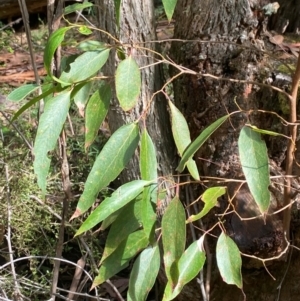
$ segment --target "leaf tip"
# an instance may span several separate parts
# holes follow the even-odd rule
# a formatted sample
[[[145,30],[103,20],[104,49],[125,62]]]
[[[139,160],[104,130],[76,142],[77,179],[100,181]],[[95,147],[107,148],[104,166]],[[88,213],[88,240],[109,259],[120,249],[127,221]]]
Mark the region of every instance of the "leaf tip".
[[[82,214],[81,210],[77,208],[72,216],[69,221],[73,220],[73,219],[78,217]]]

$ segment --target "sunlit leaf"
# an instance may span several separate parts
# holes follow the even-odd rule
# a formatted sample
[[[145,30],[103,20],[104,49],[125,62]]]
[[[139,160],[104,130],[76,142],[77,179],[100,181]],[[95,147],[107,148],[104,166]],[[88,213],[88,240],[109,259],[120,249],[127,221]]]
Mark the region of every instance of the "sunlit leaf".
[[[87,40],[82,42],[78,45],[78,49],[82,51],[101,51],[106,49],[110,46],[109,45],[103,42],[102,42],[95,40]]]
[[[20,87],[12,91],[7,97],[8,100],[11,101],[20,101],[24,99],[27,96],[35,91],[39,88],[39,85],[35,84],[29,84],[21,86]]]
[[[145,185],[149,185],[149,181],[138,180],[134,180],[119,187],[111,196],[106,198],[89,216],[84,222],[76,233],[76,236],[90,229],[118,210],[123,207],[138,196],[143,190]]]
[[[169,101],[169,105],[171,110],[171,121],[173,137],[180,156],[182,157],[183,154],[185,150],[190,144],[191,143],[190,132],[186,120],[182,114],[174,105],[171,101]],[[187,167],[192,177],[196,180],[200,180],[200,178],[197,166],[195,161],[191,158],[190,158],[187,163]]]
[[[44,112],[41,117],[38,128],[37,134],[34,145],[34,152],[35,156],[34,163],[34,170],[37,177],[37,181],[39,186],[45,195],[46,191],[46,179],[49,171],[50,165],[50,160],[48,157],[48,153],[54,149],[59,136],[66,119],[68,112],[70,104],[70,97],[71,91],[60,94],[53,98],[48,100],[45,104]]]
[[[212,188],[208,188],[203,194],[201,199],[202,199],[204,203],[204,207],[201,211],[201,212],[195,215],[191,215],[187,220],[187,222],[192,222],[197,220],[201,218],[207,214],[217,203],[219,197],[225,194],[226,190],[226,187],[210,187]]]
[[[52,33],[45,47],[44,56],[44,64],[48,75],[51,75],[51,68],[52,60],[54,56],[54,54],[57,49],[61,44],[67,31],[74,27],[75,26],[70,26],[68,27],[62,27]]]
[[[21,107],[14,115],[11,121],[13,121],[15,120],[23,113],[29,108],[39,101],[39,100],[43,99],[48,96],[52,94],[55,90],[56,92],[56,87],[54,87],[52,86],[51,88],[40,95],[36,97],[33,98]]]
[[[156,243],[154,246],[150,246],[141,252],[141,253],[136,260],[133,266],[130,276],[129,284],[129,288],[127,294],[127,301],[145,301],[149,293],[155,282],[160,266],[160,256],[159,247]]]
[[[95,201],[99,192],[118,176],[125,167],[134,153],[139,143],[139,131],[137,123],[130,123],[132,124],[125,125],[119,128],[109,139],[98,156],[86,181],[84,190],[77,205],[77,209],[71,218],[76,218],[89,209]]]
[[[114,253],[105,260],[100,267],[98,276],[94,280],[92,287],[93,288],[99,285],[126,267],[130,259],[147,246],[148,240],[143,230],[141,230],[131,234],[124,240],[122,242]]]
[[[227,115],[220,118],[206,128],[201,133],[196,139],[196,140],[191,143],[184,152],[182,156],[182,158],[177,169],[180,173],[181,172],[183,171],[188,161],[207,140],[224,122],[228,119],[229,115]]]
[[[86,107],[85,116],[85,125],[86,129],[85,138],[85,150],[92,144],[96,137],[99,129],[101,125],[105,118],[109,108],[109,104],[112,96],[111,89],[109,84],[102,84],[99,88],[90,98]]]
[[[109,56],[110,49],[106,49],[102,51],[89,51],[82,54],[76,58],[74,62],[70,64],[70,70],[67,72],[63,71],[59,79],[65,83],[71,84],[85,80],[96,74],[102,67],[106,62]]]
[[[87,102],[90,97],[90,91],[92,86],[92,82],[90,81],[88,82],[86,82],[75,95],[74,98],[74,102],[76,105],[78,109],[79,113],[81,117],[84,117],[84,113],[85,107]]]
[[[177,0],[162,0],[165,12],[167,16],[169,23],[171,20],[176,6]]]
[[[234,241],[228,236],[222,232],[218,239],[216,249],[217,264],[221,275],[224,281],[229,284],[235,284],[237,287],[242,288],[242,279],[241,270],[242,262],[240,253],[238,248]]]
[[[269,168],[267,147],[266,146],[265,141],[261,139],[261,135],[257,132],[253,131],[250,127],[246,126],[241,130],[238,142],[239,151],[240,159],[243,171],[250,191],[262,214],[268,211],[270,203],[270,192],[268,188],[270,184]]]
[[[163,253],[166,274],[168,281],[172,283],[172,285],[177,282],[178,276],[178,269],[177,264],[179,259],[183,253],[185,248],[186,236],[185,211],[178,197],[175,197],[170,203],[167,208],[163,216],[162,221],[162,231]]]
[[[116,87],[116,91],[117,97],[123,110],[127,111],[133,108],[137,102],[140,91],[141,85],[141,76],[140,72],[139,67],[136,62],[132,57],[128,57],[128,58],[120,62],[117,68],[115,81]]]
[[[81,26],[78,28],[78,32],[84,35],[91,35],[92,33],[91,29],[88,27],[84,25],[85,26]]]
[[[72,13],[76,11],[80,11],[86,8],[94,6],[92,5],[94,4],[86,1],[82,2],[84,3],[76,3],[72,5],[68,5],[68,6],[64,8],[64,13],[63,11],[64,15],[66,15]]]
[[[205,252],[201,251],[198,246],[198,240],[192,243],[182,255],[178,262],[178,271],[179,275],[178,280],[174,287],[170,290],[166,290],[166,294],[164,296],[163,300],[165,301],[174,299],[180,293],[184,286],[197,276],[203,267],[206,259]]]
[[[117,218],[109,230],[108,237],[107,235],[105,246],[100,263],[102,262],[115,251],[122,241],[128,237],[128,235],[136,230],[140,227],[141,201],[133,201],[126,205],[123,209],[121,214],[119,214]]]
[[[157,169],[157,158],[155,148],[151,138],[148,133],[146,129],[144,129],[141,139],[140,158],[140,164],[141,176],[143,180],[155,180],[158,178]],[[144,230],[146,234],[150,237],[152,232],[153,232],[156,221],[156,215],[155,208],[157,201],[157,182],[155,181],[152,185],[148,185],[143,192],[142,205],[142,221]],[[154,238],[154,234],[152,237]]]

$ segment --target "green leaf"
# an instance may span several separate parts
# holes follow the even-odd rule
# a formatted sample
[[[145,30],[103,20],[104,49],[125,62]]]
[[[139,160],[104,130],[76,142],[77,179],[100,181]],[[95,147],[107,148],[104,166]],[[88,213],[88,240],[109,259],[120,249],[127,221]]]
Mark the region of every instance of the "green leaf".
[[[76,58],[74,62],[70,64],[70,68],[69,72],[63,72],[60,77],[60,81],[66,83],[71,84],[85,80],[96,74],[102,67],[106,62],[109,56],[110,49],[106,49],[102,51],[92,51],[86,52]]]
[[[29,108],[39,101],[40,100],[46,97],[56,91],[56,87],[54,87],[52,86],[51,88],[43,93],[36,97],[35,97],[28,102],[19,109],[14,115],[11,121],[13,122],[15,120],[24,112]]]
[[[84,117],[84,113],[85,107],[87,102],[90,97],[90,91],[92,87],[92,83],[90,80],[83,85],[75,95],[74,98],[74,102],[76,105],[78,109],[80,116]]]
[[[78,49],[82,51],[101,51],[106,49],[110,46],[109,45],[103,42],[98,41],[94,40],[87,40],[82,42],[78,45]]]
[[[93,142],[97,136],[98,131],[101,125],[105,118],[109,108],[110,101],[112,96],[111,89],[109,84],[102,84],[97,91],[93,94],[88,102],[86,109],[85,120],[86,133],[85,136],[85,149],[87,149]]]
[[[110,226],[117,218],[125,208],[122,208],[118,210],[113,213],[103,220],[102,224],[101,225],[100,230],[104,230]]]
[[[8,100],[13,101],[20,101],[24,99],[27,96],[35,91],[39,88],[39,85],[35,84],[26,84],[28,85],[24,85],[12,91],[7,97]]]
[[[177,169],[180,173],[183,171],[188,161],[196,152],[207,140],[224,122],[228,119],[229,115],[227,115],[220,118],[206,128],[196,139],[196,140],[191,143],[184,152],[182,156],[182,158]]]
[[[99,270],[99,274],[94,281],[91,289],[101,284],[106,280],[110,278],[120,271],[126,267],[131,258],[135,256],[139,252],[147,246],[148,240],[143,230],[141,230],[131,234],[124,240],[122,242],[114,253],[105,260]]]
[[[90,208],[94,202],[100,190],[107,186],[112,181],[116,178],[125,167],[134,153],[139,143],[139,131],[137,123],[130,123],[132,124],[125,125],[118,129],[109,139],[98,156],[87,179],[83,193],[80,198],[75,212],[72,217],[72,219],[79,216]]]
[[[162,219],[162,236],[165,270],[168,281],[173,285],[177,282],[178,276],[177,263],[179,259],[183,253],[185,248],[186,236],[185,215],[185,211],[178,197],[175,197],[170,203],[167,208],[165,213]]]
[[[74,27],[75,26],[72,26],[68,27],[64,27],[60,28],[51,34],[51,35],[45,47],[44,56],[44,65],[48,75],[50,76],[51,74],[51,66],[53,57],[55,52],[62,42],[67,31]]]
[[[121,186],[109,197],[105,198],[103,202],[93,211],[81,226],[74,236],[76,236],[90,229],[118,210],[123,207],[138,196],[143,190],[145,185],[149,185],[149,181],[138,180],[134,180]]]
[[[38,128],[37,134],[34,145],[34,152],[35,156],[34,163],[34,170],[37,177],[37,181],[39,186],[45,195],[46,191],[46,180],[50,166],[50,160],[48,157],[48,152],[52,151],[55,147],[56,143],[61,131],[67,117],[68,112],[70,104],[70,100],[71,90],[60,94],[53,98],[48,100],[45,104],[44,112],[41,116],[40,122]]]
[[[279,133],[272,131],[260,129],[255,126],[254,126],[250,124],[246,124],[245,126],[247,126],[251,128],[252,130],[261,134],[264,134],[272,136],[281,136],[286,138],[288,139],[290,138],[286,136],[280,133]]]
[[[267,148],[265,142],[261,139],[261,135],[250,128],[251,127],[246,126],[241,130],[238,142],[239,151],[240,159],[243,171],[250,191],[261,212],[262,213],[266,213],[269,207],[270,203],[270,192],[268,188],[270,184],[268,157]]]
[[[174,105],[171,101],[169,101],[169,105],[171,110],[171,120],[173,137],[180,156],[182,157],[183,154],[185,150],[190,144],[191,143],[190,132],[186,120],[182,114]],[[200,178],[198,170],[196,163],[192,158],[190,158],[187,163],[187,167],[189,171],[194,179],[199,181],[201,179]]]
[[[204,207],[201,211],[201,212],[195,215],[191,215],[187,220],[187,222],[193,222],[201,218],[207,214],[217,203],[219,197],[225,194],[226,190],[226,187],[210,187],[212,188],[208,188],[204,193],[203,192],[202,199],[205,204]]]
[[[147,298],[149,292],[153,286],[157,277],[160,266],[160,254],[158,245],[152,246],[150,246],[141,252],[141,253],[136,260],[134,264],[130,275],[129,286],[127,294],[127,301],[145,301]]]
[[[109,256],[114,252],[122,241],[128,237],[128,235],[136,230],[140,227],[140,221],[141,201],[134,201],[126,205],[115,221],[112,225],[107,236],[104,250],[102,256],[100,264]]]
[[[238,248],[234,241],[228,236],[222,232],[218,239],[216,249],[217,264],[221,275],[224,281],[229,284],[234,284],[241,289],[242,287],[242,278],[241,271],[242,261],[240,253]]]
[[[84,25],[82,27],[81,25],[78,29],[78,32],[83,35],[91,35],[92,33],[91,29],[88,27]]]
[[[155,208],[157,201],[157,180],[158,176],[157,171],[157,164],[156,153],[154,145],[151,138],[148,133],[146,129],[142,133],[141,141],[140,154],[140,166],[141,176],[143,180],[155,180],[155,183],[145,188],[143,192],[142,205],[142,222],[145,233],[149,236],[150,241],[155,238],[153,234],[154,228],[156,221],[156,215]]]
[[[116,85],[116,91],[117,97],[123,110],[127,111],[133,108],[137,102],[140,91],[141,85],[141,76],[140,72],[139,67],[136,62],[132,57],[129,57],[122,61],[121,61],[117,68],[115,81]]]
[[[167,17],[169,22],[171,21],[174,11],[176,6],[177,0],[162,0],[165,11]]]
[[[116,20],[117,26],[119,29],[120,25],[120,14],[121,0],[114,0],[116,15]]]
[[[197,276],[202,269],[204,265],[206,258],[205,253],[199,249],[199,241],[194,241],[182,255],[178,263],[178,269],[179,275],[177,283],[173,289],[172,294],[169,293],[170,290],[166,290],[168,295],[164,295],[164,301],[171,300],[178,296],[184,286]]]
[[[86,8],[94,6],[93,5],[93,3],[88,2],[84,1],[83,3],[78,3],[65,7],[63,14],[66,15],[72,13],[76,11],[80,11]]]

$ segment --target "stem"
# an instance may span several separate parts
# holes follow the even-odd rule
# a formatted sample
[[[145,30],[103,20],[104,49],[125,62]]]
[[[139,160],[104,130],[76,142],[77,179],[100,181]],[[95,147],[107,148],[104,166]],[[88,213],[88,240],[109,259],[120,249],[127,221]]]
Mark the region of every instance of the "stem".
[[[295,124],[297,120],[297,99],[298,89],[300,77],[300,55],[299,53],[296,70],[293,76],[292,80],[292,84],[291,95],[289,96],[290,106],[290,116],[289,120],[292,124],[290,126],[290,133],[291,139],[289,141],[286,158],[286,168],[285,170],[286,176],[292,175],[293,170],[293,166],[295,146],[297,135],[297,125]],[[291,207],[291,177],[286,177],[286,184],[284,188],[284,207],[288,206],[284,212],[283,221],[283,230],[286,235],[287,240],[290,241],[290,233]]]

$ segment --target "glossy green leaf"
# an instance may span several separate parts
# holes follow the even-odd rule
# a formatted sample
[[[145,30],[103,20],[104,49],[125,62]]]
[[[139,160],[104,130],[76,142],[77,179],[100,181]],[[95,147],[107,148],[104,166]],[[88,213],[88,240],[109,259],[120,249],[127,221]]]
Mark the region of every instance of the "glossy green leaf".
[[[93,288],[99,285],[126,267],[130,259],[147,246],[148,240],[143,230],[141,230],[131,234],[124,240],[122,242],[114,253],[105,260],[100,267],[98,276],[94,280],[92,287]]]
[[[201,199],[202,199],[204,203],[204,207],[201,211],[201,212],[195,215],[191,215],[187,220],[187,222],[193,222],[201,218],[207,214],[217,203],[219,197],[225,194],[226,190],[226,187],[210,187],[212,188],[208,188],[203,194]]]
[[[241,271],[242,261],[239,249],[233,240],[228,236],[222,232],[218,239],[216,248],[216,252],[217,264],[221,275],[224,281],[229,284],[235,284],[237,287],[242,288],[242,278]]]
[[[87,40],[82,42],[78,45],[78,49],[82,51],[101,51],[106,49],[110,46],[109,45],[103,42],[102,42],[95,40]]]
[[[90,229],[95,226],[116,211],[123,207],[138,196],[143,190],[144,186],[149,185],[149,181],[138,180],[134,180],[121,186],[109,197],[105,198],[103,202],[93,211],[81,226],[74,236],[76,236]]]
[[[177,169],[180,173],[184,170],[185,166],[190,158],[192,158],[195,153],[220,126],[228,119],[229,115],[227,115],[220,118],[210,125],[205,129],[201,133],[196,139],[196,140],[191,143],[184,152],[182,156],[182,158]]]
[[[12,91],[7,97],[8,100],[11,101],[20,101],[24,99],[27,96],[35,91],[39,88],[39,85],[35,84],[29,84],[21,86],[20,87]]]
[[[169,102],[169,106],[171,110],[171,119],[172,131],[175,143],[180,156],[182,157],[183,154],[185,150],[190,144],[191,143],[190,132],[186,120],[182,114],[174,105],[170,100]],[[201,179],[200,178],[197,166],[195,161],[191,158],[190,158],[187,163],[187,167],[191,175],[194,179],[199,181]]]
[[[156,243],[154,246],[150,246],[141,252],[141,253],[136,260],[133,266],[130,276],[129,284],[129,288],[127,294],[127,301],[145,301],[147,298],[149,292],[153,286],[157,277],[160,266],[160,256],[159,247]]]
[[[139,143],[139,131],[137,123],[130,123],[132,124],[125,125],[118,129],[109,139],[98,156],[86,181],[84,191],[80,198],[75,212],[72,217],[72,219],[79,216],[90,208],[94,202],[99,192],[118,176],[125,167],[134,153]]]
[[[34,163],[34,171],[37,177],[37,181],[39,186],[45,195],[46,191],[46,180],[50,166],[50,160],[48,157],[48,152],[52,151],[55,147],[56,143],[64,124],[67,117],[68,112],[70,104],[70,99],[71,91],[60,94],[53,98],[48,100],[45,104],[44,112],[41,116],[38,128],[37,134],[34,145],[34,152],[35,156]]]
[[[22,106],[14,115],[11,121],[13,122],[15,120],[23,113],[29,108],[39,101],[39,100],[43,99],[51,94],[56,91],[56,87],[54,87],[52,86],[51,88],[40,95],[36,97],[35,97]]]
[[[70,5],[66,7],[65,8],[63,14],[64,12],[64,16],[65,15],[78,11],[80,11],[86,8],[94,6],[92,5],[94,4],[86,1],[82,2],[84,3],[76,3],[72,5]]]
[[[85,80],[95,75],[102,67],[106,62],[109,56],[110,49],[106,49],[102,51],[92,51],[86,52],[76,58],[74,62],[70,64],[70,70],[67,72],[64,70],[59,79],[65,83],[71,84]]]
[[[146,129],[144,129],[141,139],[140,156],[140,166],[141,176],[143,180],[157,180],[158,176],[157,171],[157,162],[156,151],[153,142]],[[153,234],[154,228],[156,221],[156,211],[155,211],[157,200],[157,183],[147,186],[143,192],[142,205],[142,222],[145,233],[149,237],[155,238]]]
[[[169,22],[171,21],[174,11],[176,6],[177,0],[162,0],[165,12]]]
[[[174,299],[180,293],[184,286],[196,277],[202,269],[204,265],[206,259],[205,252],[201,251],[198,246],[199,242],[197,241],[192,243],[182,255],[178,262],[178,271],[179,275],[178,280],[174,287],[171,290],[167,289],[163,299],[165,301]]]
[[[85,116],[85,126],[86,130],[85,137],[85,150],[92,144],[96,137],[101,124],[104,120],[108,111],[110,102],[112,96],[111,89],[109,84],[102,84],[99,88],[90,98],[86,107]]]
[[[44,65],[48,75],[51,75],[51,68],[52,60],[54,56],[54,54],[57,49],[61,44],[67,31],[74,27],[75,26],[71,26],[69,27],[62,27],[52,33],[45,47],[44,56]]]
[[[120,62],[117,68],[115,81],[116,87],[116,91],[117,97],[123,110],[127,111],[133,108],[137,102],[140,91],[141,85],[141,76],[140,72],[139,67],[136,62],[132,57],[128,57],[128,58]]]
[[[177,264],[179,259],[182,255],[185,249],[186,235],[185,215],[185,211],[178,197],[175,197],[168,206],[162,219],[162,230],[163,254],[166,275],[168,280],[172,286],[177,282],[178,276],[178,269]]]
[[[266,213],[269,207],[270,203],[270,192],[268,188],[270,184],[269,168],[267,148],[264,140],[261,139],[261,135],[250,128],[251,127],[246,126],[241,130],[238,142],[239,151],[240,159],[243,171],[250,191],[261,212],[262,213]]]
[[[119,29],[120,25],[120,14],[121,8],[120,10],[121,6],[121,0],[114,0],[116,15],[116,20],[117,26]]]
[[[122,241],[128,237],[128,235],[136,230],[140,227],[141,201],[135,201],[131,202],[124,207],[121,214],[119,214],[117,218],[113,224],[112,224],[107,237],[105,245],[100,264],[102,262],[115,251]]]
[[[84,117],[84,111],[89,98],[90,98],[90,93],[92,86],[92,82],[90,81],[84,84],[75,95],[74,98],[74,102],[76,105],[78,109],[79,113],[81,117]]]

